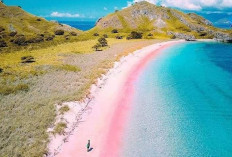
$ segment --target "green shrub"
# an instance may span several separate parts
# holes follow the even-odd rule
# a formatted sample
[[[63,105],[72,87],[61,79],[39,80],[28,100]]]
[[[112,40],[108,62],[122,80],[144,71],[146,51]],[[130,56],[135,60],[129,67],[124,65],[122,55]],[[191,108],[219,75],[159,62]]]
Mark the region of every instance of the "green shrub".
[[[17,31],[13,31],[9,33],[9,36],[14,37],[16,34],[17,36]]]
[[[0,47],[7,47],[7,44],[4,40],[0,40]]]
[[[0,73],[4,72],[3,71],[2,67],[1,69],[0,67]]]
[[[25,56],[21,57],[21,63],[31,63],[35,62],[35,61],[34,57],[30,56]]]
[[[93,36],[99,36],[99,34],[98,33],[94,33]]]
[[[108,43],[106,39],[104,38],[99,38],[98,41],[100,43],[101,47],[104,47],[108,46]]]
[[[92,48],[93,48],[97,51],[100,51],[101,46],[102,47],[100,43],[96,43]]]
[[[119,39],[123,39],[123,36],[117,36],[114,38]]]
[[[148,36],[150,37],[154,35],[151,33],[150,32],[147,36]]]
[[[118,33],[118,30],[116,29],[114,29],[110,32],[114,33]]]
[[[14,41],[14,43],[20,46],[24,46],[27,45],[25,36],[23,35],[16,35],[16,37]]]
[[[130,35],[128,35],[132,38],[130,39],[141,39],[142,37],[142,33],[140,32],[132,31]]]
[[[108,38],[108,35],[106,34],[103,35],[104,38]]]
[[[55,35],[64,35],[64,30],[56,30],[55,33]]]

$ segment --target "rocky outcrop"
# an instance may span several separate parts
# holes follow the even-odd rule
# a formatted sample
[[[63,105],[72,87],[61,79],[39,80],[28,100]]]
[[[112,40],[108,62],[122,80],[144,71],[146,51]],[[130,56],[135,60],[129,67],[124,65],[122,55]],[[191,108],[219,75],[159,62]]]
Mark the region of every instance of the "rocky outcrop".
[[[196,40],[195,36],[193,35],[183,33],[173,32],[168,32],[168,35],[172,37],[174,37],[174,40],[176,38],[180,39],[184,39],[188,41],[192,41]]]
[[[217,33],[214,33],[215,38],[214,39],[221,42],[225,42],[232,43],[232,35],[230,34],[219,32],[215,32]]]

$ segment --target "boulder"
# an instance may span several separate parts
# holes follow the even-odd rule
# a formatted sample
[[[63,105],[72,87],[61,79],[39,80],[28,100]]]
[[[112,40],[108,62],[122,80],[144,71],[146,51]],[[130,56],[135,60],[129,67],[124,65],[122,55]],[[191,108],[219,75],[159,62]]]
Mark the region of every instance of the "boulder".
[[[69,33],[71,34],[69,35],[76,36],[77,36],[77,33],[73,31]]]

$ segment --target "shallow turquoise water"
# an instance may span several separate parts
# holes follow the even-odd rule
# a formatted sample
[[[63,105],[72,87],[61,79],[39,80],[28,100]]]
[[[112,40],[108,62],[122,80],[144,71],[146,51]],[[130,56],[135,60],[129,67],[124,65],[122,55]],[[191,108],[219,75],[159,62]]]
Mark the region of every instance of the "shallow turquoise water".
[[[228,44],[204,42],[192,42],[190,43],[183,43],[170,47],[158,55],[146,68],[136,83],[136,90],[133,103],[133,110],[126,131],[124,138],[124,143],[122,151],[122,156],[129,157],[194,157],[202,157],[206,156],[219,157],[232,157],[232,45]]]

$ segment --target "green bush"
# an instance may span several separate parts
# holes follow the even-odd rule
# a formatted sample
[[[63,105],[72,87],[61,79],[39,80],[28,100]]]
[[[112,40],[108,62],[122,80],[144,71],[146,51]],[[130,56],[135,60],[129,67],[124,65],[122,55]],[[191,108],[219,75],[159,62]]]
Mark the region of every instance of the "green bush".
[[[35,62],[35,61],[34,57],[30,56],[25,56],[21,57],[21,63],[31,63]]]
[[[3,71],[2,67],[1,69],[0,67],[0,73],[4,72]]]
[[[132,31],[130,35],[128,35],[132,38],[130,39],[141,39],[142,37],[142,33],[140,32]]]
[[[104,38],[108,38],[108,35],[106,34],[103,35]]]
[[[106,39],[104,38],[99,38],[98,41],[102,47],[104,47],[108,46],[108,43]]]
[[[55,33],[55,35],[64,35],[64,30],[56,30]]]
[[[92,48],[93,48],[97,51],[100,51],[101,46],[102,47],[100,43],[96,43]]]
[[[4,40],[0,40],[0,47],[7,47],[7,44]]]
[[[94,33],[93,36],[99,36],[99,34],[98,33]]]
[[[27,45],[26,39],[24,35],[16,35],[16,37],[14,41],[14,44],[16,44],[20,46],[23,46]]]
[[[114,38],[119,39],[123,39],[123,36],[117,36]]]
[[[116,29],[114,29],[110,32],[114,33],[118,33],[118,30]]]

